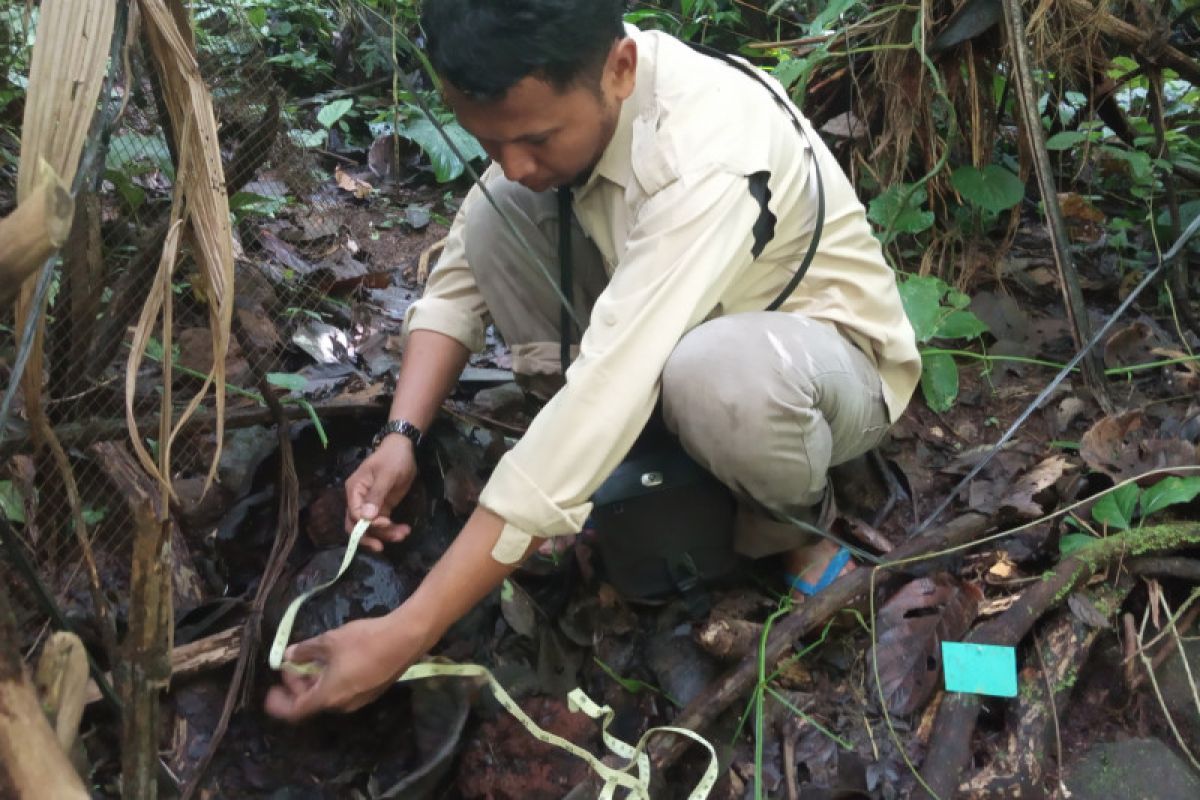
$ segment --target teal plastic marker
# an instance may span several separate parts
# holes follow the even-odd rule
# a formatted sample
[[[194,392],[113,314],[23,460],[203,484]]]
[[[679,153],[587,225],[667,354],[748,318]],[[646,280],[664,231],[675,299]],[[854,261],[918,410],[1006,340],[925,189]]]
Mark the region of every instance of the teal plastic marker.
[[[956,642],[941,642],[942,662],[946,691],[1004,697],[1016,697],[1018,690],[1015,647]]]

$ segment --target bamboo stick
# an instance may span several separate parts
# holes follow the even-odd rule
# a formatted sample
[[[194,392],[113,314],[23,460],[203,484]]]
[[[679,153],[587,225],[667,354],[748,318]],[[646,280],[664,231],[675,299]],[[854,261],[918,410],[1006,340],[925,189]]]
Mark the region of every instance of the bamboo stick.
[[[40,164],[38,179],[24,201],[10,214],[0,220],[0,304],[6,305],[12,302],[21,286],[66,240],[69,234],[74,210],[74,202],[67,187],[52,167],[43,160]]]
[[[6,588],[0,583],[0,797],[16,800],[39,800],[45,798],[68,800],[86,800],[89,796],[61,747],[43,712],[20,657],[16,628]]]

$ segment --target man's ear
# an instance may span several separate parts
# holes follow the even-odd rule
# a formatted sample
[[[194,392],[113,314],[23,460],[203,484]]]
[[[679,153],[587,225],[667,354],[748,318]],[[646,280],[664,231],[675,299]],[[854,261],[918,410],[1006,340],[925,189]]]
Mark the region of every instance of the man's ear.
[[[612,97],[621,103],[633,93],[635,87],[638,57],[637,42],[631,37],[627,36],[613,45],[605,65],[602,80],[602,87],[606,96]]]

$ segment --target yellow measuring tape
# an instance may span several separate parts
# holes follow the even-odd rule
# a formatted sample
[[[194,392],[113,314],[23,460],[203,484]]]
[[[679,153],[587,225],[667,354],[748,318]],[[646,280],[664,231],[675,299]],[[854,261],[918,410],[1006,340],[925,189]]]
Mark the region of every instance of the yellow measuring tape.
[[[718,776],[718,763],[714,747],[696,732],[684,728],[665,726],[650,729],[632,746],[609,733],[608,728],[615,714],[610,706],[598,706],[578,687],[567,695],[570,711],[581,711],[601,723],[602,737],[607,749],[627,762],[623,768],[609,767],[586,750],[563,738],[542,729],[524,712],[487,669],[481,666],[438,663],[420,663],[409,668],[398,680],[402,682],[437,677],[485,678],[500,704],[538,740],[566,751],[585,761],[604,781],[599,800],[611,800],[617,787],[627,789],[634,800],[650,800],[650,761],[644,750],[651,735],[661,732],[684,736],[704,746],[709,752],[709,763],[698,784],[686,800],[705,800],[710,795]],[[319,672],[318,665],[285,663],[284,656],[298,609],[313,595],[333,585],[348,568],[370,523],[361,519],[351,533],[339,570],[333,578],[297,596],[288,606],[280,622],[269,652],[269,664],[273,670],[289,669],[308,674]]]

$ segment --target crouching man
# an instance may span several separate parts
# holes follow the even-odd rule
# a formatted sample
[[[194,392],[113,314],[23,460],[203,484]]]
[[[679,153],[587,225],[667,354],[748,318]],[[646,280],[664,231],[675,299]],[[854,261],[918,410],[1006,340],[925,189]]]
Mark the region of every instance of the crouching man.
[[[805,119],[798,130],[780,89],[664,34],[624,26],[622,0],[426,0],[423,18],[430,59],[444,83],[445,100],[493,160],[483,179],[503,216],[476,186],[464,201],[425,293],[406,318],[406,347],[387,434],[346,485],[350,520],[374,519],[366,544],[375,549],[408,533],[387,517],[415,479],[414,449],[492,321],[513,353],[513,370],[526,388],[550,398],[519,443],[498,464],[466,526],[408,601],[385,617],[354,622],[291,648],[289,659],[323,666],[315,676],[286,673],[267,698],[268,712],[296,721],[322,710],[354,710],[375,698],[548,538],[577,534],[590,514],[592,495],[627,454],[661,400],[662,418],[690,456],[735,493],[744,510],[735,545],[752,558],[779,552],[797,590],[812,591],[836,576],[846,562],[836,546],[771,517],[813,518],[825,494],[828,468],[873,449],[903,410],[920,376],[919,355],[893,279],[847,177]],[[557,288],[539,265],[559,265],[561,186],[569,190],[571,303],[585,330],[572,332],[571,366],[563,376],[560,355],[563,319]],[[820,220],[819,242],[804,279],[775,311],[767,311],[803,262]]]

